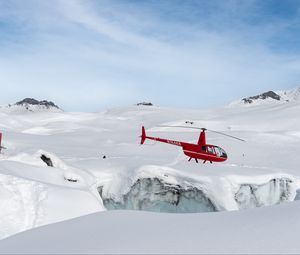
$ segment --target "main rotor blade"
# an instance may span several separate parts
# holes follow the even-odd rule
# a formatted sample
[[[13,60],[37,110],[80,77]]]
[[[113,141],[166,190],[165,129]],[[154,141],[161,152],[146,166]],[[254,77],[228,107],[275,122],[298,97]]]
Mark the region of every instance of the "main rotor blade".
[[[207,129],[207,131],[208,131],[220,134],[231,138],[236,139],[241,141],[246,142],[246,141],[240,138],[233,136],[220,132],[212,130]]]
[[[173,126],[163,125],[159,125],[159,127],[173,127],[184,128],[197,129],[204,130],[204,131],[208,129],[204,128],[195,127],[185,126]]]
[[[160,127],[172,127],[183,128],[196,129],[206,131],[208,131],[220,134],[231,138],[236,139],[241,141],[246,142],[246,141],[237,137],[233,136],[220,132],[204,128],[197,127],[181,126],[174,126],[160,125]]]

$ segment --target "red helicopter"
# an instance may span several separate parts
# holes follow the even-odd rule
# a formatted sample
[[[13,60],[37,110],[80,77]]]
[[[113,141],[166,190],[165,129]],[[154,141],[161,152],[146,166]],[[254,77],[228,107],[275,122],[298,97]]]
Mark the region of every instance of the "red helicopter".
[[[193,158],[198,164],[198,159],[203,160],[203,163],[206,163],[206,161],[213,162],[223,162],[227,160],[228,156],[224,149],[218,146],[209,144],[206,143],[206,135],[205,131],[208,131],[217,133],[245,142],[245,140],[229,135],[219,132],[211,130],[204,128],[193,127],[179,126],[160,126],[163,127],[172,127],[187,128],[198,129],[202,130],[197,144],[193,144],[184,142],[171,140],[147,136],[144,126],[142,127],[141,144],[144,144],[146,139],[147,139],[165,143],[173,145],[182,147],[184,154],[189,157],[190,162]]]

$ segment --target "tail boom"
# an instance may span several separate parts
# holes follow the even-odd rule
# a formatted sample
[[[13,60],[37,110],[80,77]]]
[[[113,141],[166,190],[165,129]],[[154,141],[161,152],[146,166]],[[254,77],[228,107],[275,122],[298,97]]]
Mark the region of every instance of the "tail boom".
[[[141,138],[141,144],[144,144],[145,140],[147,139],[160,142],[182,147],[186,145],[187,145],[189,144],[178,141],[171,140],[165,139],[154,137],[147,136],[146,133],[144,126],[142,126],[142,135],[140,136]]]

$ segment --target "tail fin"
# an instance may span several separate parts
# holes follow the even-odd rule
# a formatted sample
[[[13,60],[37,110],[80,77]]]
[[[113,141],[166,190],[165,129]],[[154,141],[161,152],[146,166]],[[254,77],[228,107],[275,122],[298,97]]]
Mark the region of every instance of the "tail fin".
[[[146,138],[146,134],[144,126],[142,126],[142,131],[141,140],[141,144],[144,144]]]
[[[199,137],[198,144],[198,145],[205,146],[206,144],[206,137],[205,132],[206,131],[202,130]]]

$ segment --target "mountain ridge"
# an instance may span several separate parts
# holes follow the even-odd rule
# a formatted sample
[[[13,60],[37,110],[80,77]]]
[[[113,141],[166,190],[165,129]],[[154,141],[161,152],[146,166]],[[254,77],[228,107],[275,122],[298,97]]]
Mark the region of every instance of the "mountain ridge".
[[[246,97],[232,102],[228,105],[231,107],[238,106],[248,106],[246,107],[254,106],[272,104],[295,102],[300,102],[300,87],[298,87],[293,89],[287,90],[278,90],[272,91],[272,90],[253,96]]]
[[[28,97],[13,104],[9,104],[5,106],[0,106],[0,110],[2,110],[2,112],[11,113],[17,113],[36,112],[62,112],[63,110],[53,102],[51,101],[46,100],[42,100],[40,101],[33,98]]]

